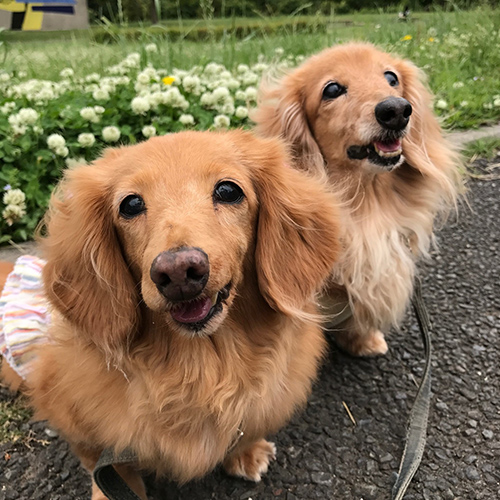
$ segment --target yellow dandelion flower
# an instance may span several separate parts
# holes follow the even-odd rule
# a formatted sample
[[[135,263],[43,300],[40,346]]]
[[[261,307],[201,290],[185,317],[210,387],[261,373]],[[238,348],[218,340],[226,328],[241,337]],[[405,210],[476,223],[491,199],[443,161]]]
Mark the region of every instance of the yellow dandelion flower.
[[[408,41],[412,39],[412,35],[405,35],[402,39],[401,37],[401,41]]]
[[[427,40],[430,42],[434,42],[435,40],[435,38],[431,37]]]
[[[162,81],[165,85],[170,85],[175,81],[175,77],[169,76],[167,76],[163,78]]]

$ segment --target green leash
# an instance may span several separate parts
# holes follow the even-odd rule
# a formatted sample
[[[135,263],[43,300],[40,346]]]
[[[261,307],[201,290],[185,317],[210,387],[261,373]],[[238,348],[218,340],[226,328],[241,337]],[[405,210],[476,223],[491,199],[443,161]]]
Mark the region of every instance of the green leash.
[[[412,299],[413,307],[416,315],[424,345],[426,363],[418,391],[410,415],[403,454],[401,460],[397,479],[392,490],[392,500],[402,500],[407,489],[421,462],[426,442],[426,432],[429,412],[431,392],[431,341],[430,337],[431,323],[422,297],[421,282],[417,277]]]
[[[141,500],[131,489],[114,468],[113,464],[117,465],[136,462],[136,456],[132,451],[127,449],[118,455],[115,455],[111,449],[105,449],[101,454],[93,472],[94,481],[109,500]]]
[[[391,500],[402,500],[409,485],[421,462],[426,442],[426,431],[430,404],[431,386],[430,370],[431,364],[431,350],[430,331],[431,327],[427,311],[423,301],[420,281],[417,277],[412,302],[424,344],[426,363],[423,376],[410,415],[405,447],[403,453],[396,482],[393,487]],[[93,472],[93,476],[96,483],[109,500],[141,500],[130,488],[113,467],[114,464],[136,463],[136,458],[133,452],[127,450],[116,456],[110,449],[106,449],[102,453]]]

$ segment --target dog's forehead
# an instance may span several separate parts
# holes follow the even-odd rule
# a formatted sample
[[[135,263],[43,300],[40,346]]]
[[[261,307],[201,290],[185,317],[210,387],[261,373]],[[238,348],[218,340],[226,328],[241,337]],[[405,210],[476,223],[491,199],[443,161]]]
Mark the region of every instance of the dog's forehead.
[[[136,185],[139,188],[151,190],[167,187],[174,189],[187,184],[212,184],[216,180],[230,177],[245,182],[248,176],[236,149],[223,135],[198,133],[175,134],[154,138],[133,148],[129,148],[119,161],[123,168],[121,172],[118,184],[125,187]]]
[[[375,72],[382,73],[386,70],[394,70],[398,64],[398,60],[389,54],[380,51],[370,45],[360,44],[351,44],[349,45],[327,49],[310,60],[310,68],[316,70],[321,76],[340,80],[345,79],[355,81],[364,76],[368,77]]]

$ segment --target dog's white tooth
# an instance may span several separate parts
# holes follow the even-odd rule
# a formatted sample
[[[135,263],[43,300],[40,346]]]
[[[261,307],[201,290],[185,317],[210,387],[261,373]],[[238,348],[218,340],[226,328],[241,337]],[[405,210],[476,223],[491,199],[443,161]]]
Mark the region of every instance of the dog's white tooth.
[[[218,296],[218,291],[212,298],[212,306],[214,306],[216,304]]]
[[[402,149],[400,147],[398,150],[390,152],[386,152],[379,150],[375,145],[375,149],[378,155],[382,157],[389,158],[397,156],[401,154],[402,153]]]

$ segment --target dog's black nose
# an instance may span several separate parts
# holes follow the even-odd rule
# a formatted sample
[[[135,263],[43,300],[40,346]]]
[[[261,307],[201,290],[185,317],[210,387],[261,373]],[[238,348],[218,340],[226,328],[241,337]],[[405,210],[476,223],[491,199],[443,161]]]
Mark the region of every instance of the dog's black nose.
[[[182,247],[175,250],[161,252],[154,260],[151,266],[150,272],[150,276],[160,292],[168,299],[173,301],[188,300],[195,298],[202,292],[209,278],[209,260],[207,255],[203,250],[193,247]]]
[[[390,97],[377,104],[375,108],[375,116],[379,124],[386,129],[397,131],[403,130],[408,124],[410,115],[412,114],[412,106],[405,98]]]

